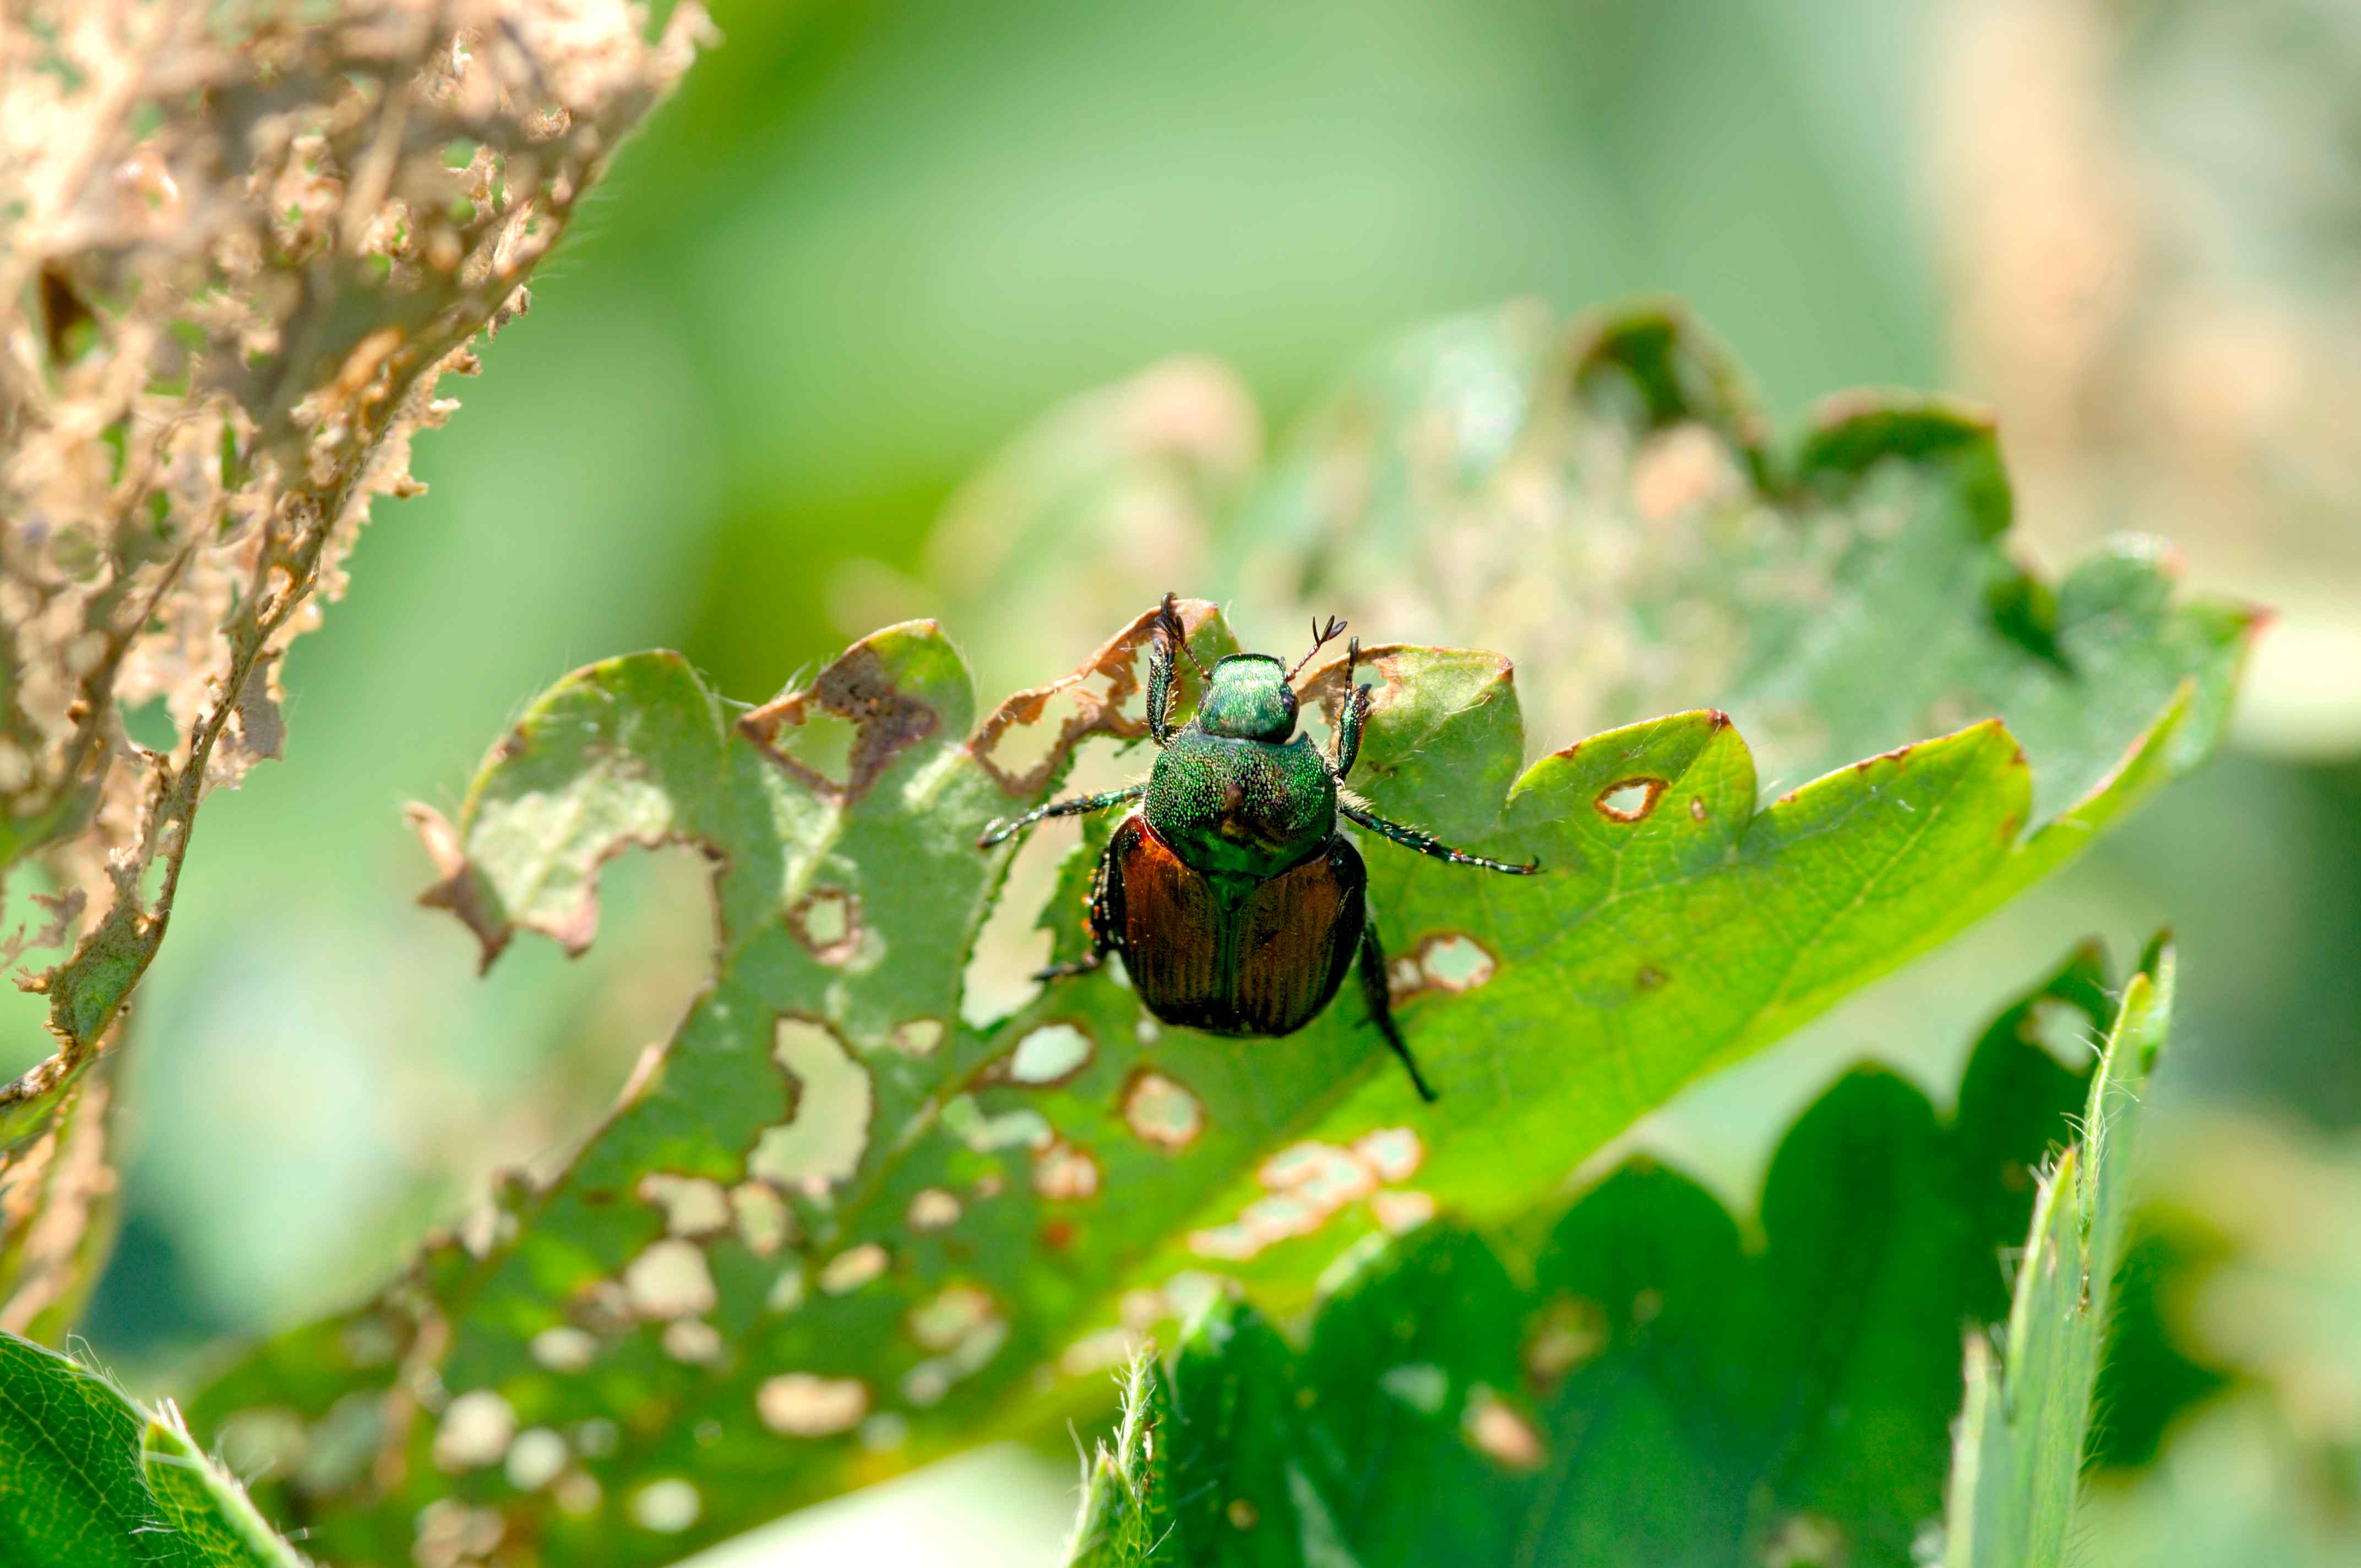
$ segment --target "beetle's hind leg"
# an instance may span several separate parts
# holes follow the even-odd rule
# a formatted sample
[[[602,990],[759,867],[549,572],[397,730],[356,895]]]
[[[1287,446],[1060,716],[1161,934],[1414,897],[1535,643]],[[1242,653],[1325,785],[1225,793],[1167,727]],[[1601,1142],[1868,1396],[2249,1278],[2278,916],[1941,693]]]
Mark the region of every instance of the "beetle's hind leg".
[[[1096,795],[1071,797],[1037,807],[1014,818],[995,819],[986,824],[977,839],[978,849],[990,849],[1042,819],[1092,813],[1135,800],[1146,793],[1144,784]]]
[[[1032,978],[1044,982],[1092,972],[1101,968],[1115,947],[1114,921],[1108,894],[1109,867],[1104,854],[1095,866],[1087,910],[1091,946],[1082,959],[1049,966],[1035,972]]]
[[[1407,849],[1453,863],[1471,865],[1508,874],[1528,875],[1539,871],[1538,859],[1522,864],[1507,862],[1471,854],[1447,845],[1422,830],[1381,817],[1342,798],[1338,805],[1338,812],[1357,825]]]
[[[1424,1079],[1391,1013],[1390,993],[1383,948],[1373,920],[1365,923],[1357,956],[1359,981],[1371,1018],[1406,1069],[1421,1100],[1431,1104],[1439,1098]]]

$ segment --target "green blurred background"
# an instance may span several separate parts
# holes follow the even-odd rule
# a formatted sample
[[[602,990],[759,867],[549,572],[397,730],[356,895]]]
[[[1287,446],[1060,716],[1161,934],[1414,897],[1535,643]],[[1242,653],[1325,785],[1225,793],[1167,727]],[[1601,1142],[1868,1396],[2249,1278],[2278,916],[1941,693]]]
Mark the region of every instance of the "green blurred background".
[[[487,742],[542,685],[588,659],[656,643],[683,648],[736,696],[759,700],[882,618],[928,610],[946,567],[927,539],[963,478],[1061,400],[1176,354],[1213,356],[1240,374],[1271,441],[1362,351],[1424,318],[1529,294],[1570,308],[1642,290],[1681,294],[1750,369],[1773,423],[1791,430],[1817,396],[1866,383],[1949,388],[1994,403],[2019,486],[2024,551],[2054,568],[2107,529],[2153,529],[2180,543],[2191,585],[2277,605],[2235,752],[2027,904],[1781,1051],[1704,1087],[1652,1134],[1743,1203],[1766,1137],[1846,1059],[1873,1050],[1940,1081],[1982,1013],[2088,933],[2125,952],[2156,923],[2180,928],[2186,1006],[2165,1095],[2188,1107],[2250,1106],[2334,1139],[2361,1119],[2361,10],[2341,0],[2252,0],[2232,8],[2147,0],[1492,0],[799,5],[722,3],[719,47],[620,161],[447,429],[420,444],[425,499],[380,508],[353,562],[353,591],[289,660],[290,756],[206,808],[167,948],[137,999],[121,1240],[85,1331],[117,1370],[166,1384],[207,1339],[281,1322],[364,1288],[500,1165],[549,1160],[590,1126],[642,1046],[664,1036],[702,969],[698,872],[670,854],[618,863],[599,946],[577,964],[527,943],[479,981],[464,930],[412,903],[429,874],[399,815],[410,798],[451,806]],[[922,1562],[956,1538],[964,1562],[1047,1561],[1067,1509],[1066,1461],[1005,1449],[796,1530]],[[949,616],[988,669],[1059,673],[1106,630],[1081,613],[1017,647]],[[12,1000],[5,1037],[27,1061],[40,1049],[35,1006]],[[2149,1488],[2120,1538],[2135,1543],[2186,1492]],[[1145,562],[1121,590],[1143,605],[1163,587]],[[2152,1324],[2141,1353],[2188,1379]]]

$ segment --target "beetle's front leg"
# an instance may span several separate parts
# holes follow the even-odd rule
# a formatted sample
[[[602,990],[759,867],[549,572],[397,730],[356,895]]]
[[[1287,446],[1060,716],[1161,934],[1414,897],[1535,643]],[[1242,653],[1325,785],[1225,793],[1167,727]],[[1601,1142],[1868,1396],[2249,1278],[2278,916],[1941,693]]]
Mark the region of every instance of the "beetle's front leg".
[[[1103,854],[1093,872],[1092,889],[1087,910],[1092,946],[1082,959],[1046,967],[1034,974],[1035,981],[1047,981],[1094,971],[1101,967],[1115,946],[1114,922],[1108,897],[1109,860]]]
[[[1423,1077],[1391,1013],[1389,986],[1386,970],[1386,959],[1373,920],[1365,923],[1358,955],[1358,976],[1370,1017],[1402,1063],[1422,1100],[1433,1104],[1439,1098]]]
[[[1355,685],[1352,678],[1358,656],[1358,641],[1356,637],[1348,643],[1344,677],[1346,694],[1339,711],[1332,765],[1333,775],[1341,782],[1347,776],[1356,759],[1365,721],[1373,701],[1371,685]]]
[[[1169,707],[1178,652],[1186,645],[1186,630],[1179,617],[1175,594],[1167,592],[1159,608],[1151,636],[1145,713],[1152,739],[1159,747],[1167,743],[1170,734]]]
[[[1146,791],[1143,784],[1097,795],[1072,797],[1038,806],[1015,818],[995,819],[986,824],[977,839],[978,849],[990,849],[1042,819],[1092,813],[1139,798]]]

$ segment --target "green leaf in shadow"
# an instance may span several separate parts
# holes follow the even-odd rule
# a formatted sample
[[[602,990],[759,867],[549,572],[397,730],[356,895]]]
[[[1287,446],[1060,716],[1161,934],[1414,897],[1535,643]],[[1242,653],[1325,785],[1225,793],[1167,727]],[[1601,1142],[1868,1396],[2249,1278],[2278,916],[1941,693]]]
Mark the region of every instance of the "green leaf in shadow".
[[[1225,1298],[1191,1323],[1170,1365],[1135,1368],[1118,1442],[1088,1467],[1073,1561],[1103,1568],[1166,1564],[1573,1564],[1916,1563],[1939,1519],[1959,1395],[1960,1330],[1995,1323],[2009,1309],[2002,1256],[2035,1207],[2034,1173],[2073,1132],[2086,1082],[2051,1053],[2096,1037],[2112,1008],[2095,955],[2084,951],[1989,1027],[1969,1062],[1955,1113],[1943,1119],[1917,1091],[1880,1069],[1857,1069],[1832,1088],[1788,1131],[1769,1173],[1756,1235],[1688,1179],[1643,1159],[1624,1165],[1574,1203],[1528,1266],[1458,1224],[1438,1223],[1371,1252],[1324,1297],[1299,1353],[1252,1308]]]
[[[2146,1083],[2169,1028],[2174,983],[2172,950],[2158,941],[2127,987],[2088,1093],[2076,1144],[2044,1175],[2020,1261],[2004,1340],[1972,1335],[1967,1344],[1965,1411],[1959,1429],[1948,1506],[1947,1568],[2054,1568],[2066,1562],[2082,1459],[2092,1416],[2092,1394],[2128,1218],[2133,1147]]]

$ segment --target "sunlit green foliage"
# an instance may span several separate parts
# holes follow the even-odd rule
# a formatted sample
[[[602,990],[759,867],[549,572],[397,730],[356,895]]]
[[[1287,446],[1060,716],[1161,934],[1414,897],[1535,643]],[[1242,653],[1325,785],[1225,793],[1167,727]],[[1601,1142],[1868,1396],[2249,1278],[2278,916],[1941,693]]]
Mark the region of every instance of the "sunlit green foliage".
[[[1072,677],[975,718],[964,667],[928,622],[881,631],[767,707],[740,713],[672,655],[611,660],[562,682],[492,753],[455,824],[422,818],[446,877],[434,892],[497,955],[521,927],[579,949],[595,932],[597,869],[630,844],[691,843],[713,861],[718,960],[712,985],[570,1167],[545,1185],[519,1180],[376,1303],[272,1343],[205,1392],[203,1415],[242,1435],[275,1434],[284,1497],[335,1553],[399,1556],[433,1520],[465,1518],[566,1560],[647,1563],[1081,1399],[1142,1328],[1171,1319],[1229,1274],[1283,1308],[1344,1248],[1443,1209],[1477,1222],[1522,1213],[1603,1142],[1714,1064],[1752,1052],[2034,881],[2213,744],[2245,627],[2236,614],[2176,607],[2145,559],[2107,556],[2051,599],[1996,554],[1989,434],[1937,410],[1863,407],[1819,435],[1791,482],[1763,477],[1741,548],[1759,566],[1785,526],[1849,541],[1820,570],[1829,607],[1787,631],[1828,673],[1855,647],[1868,672],[1789,690],[1789,711],[1886,685],[1917,692],[1883,710],[1903,726],[1939,687],[1971,711],[2026,716],[2031,751],[1992,718],[1847,766],[1772,800],[1730,720],[1708,709],[1628,725],[1532,762],[1507,662],[1494,654],[1378,644],[1365,655],[1378,696],[1354,783],[1384,813],[1544,872],[1515,884],[1370,847],[1373,896],[1404,1025],[1444,1101],[1422,1113],[1348,999],[1285,1043],[1225,1042],[1154,1028],[1112,975],[1060,984],[998,1019],[978,1015],[963,973],[1008,859],[973,847],[982,824],[1054,788],[1082,741],[1137,741],[1145,615]],[[1598,364],[1642,391],[1686,348],[1659,316],[1639,315]],[[1683,587],[1743,618],[1752,574],[1731,560]],[[1075,856],[1043,917],[1071,948],[1085,858]],[[1889,617],[1912,616],[1944,658],[1927,676],[1890,636]],[[1598,402],[1599,439],[1669,402]],[[1204,653],[1233,646],[1209,605],[1187,612]],[[1787,665],[1766,658],[1726,689],[1742,706]],[[1334,703],[1334,662],[1303,677],[1307,700]],[[1728,543],[1704,514],[1686,522],[1708,561]],[[423,1386],[417,1416],[365,1418]],[[1850,506],[1887,521],[1838,526]],[[304,1462],[334,1429],[335,1458]]]
[[[117,1564],[161,1568],[299,1568],[302,1560],[258,1515],[236,1479],[200,1449],[170,1405],[152,1414],[135,1406],[113,1383],[71,1359],[12,1335],[0,1333],[0,1560],[14,1564],[74,1564],[76,1568],[116,1568]]]

